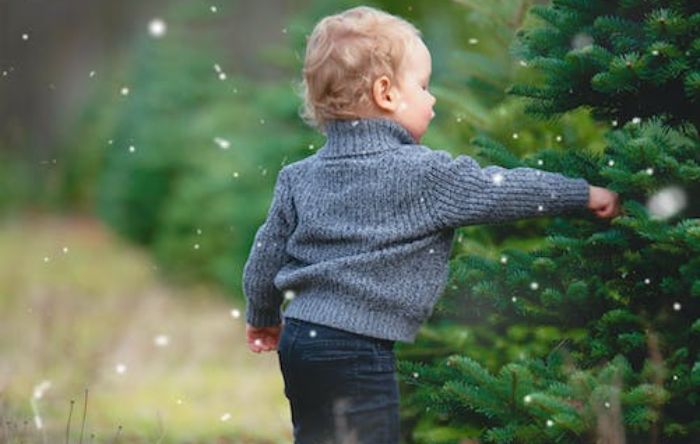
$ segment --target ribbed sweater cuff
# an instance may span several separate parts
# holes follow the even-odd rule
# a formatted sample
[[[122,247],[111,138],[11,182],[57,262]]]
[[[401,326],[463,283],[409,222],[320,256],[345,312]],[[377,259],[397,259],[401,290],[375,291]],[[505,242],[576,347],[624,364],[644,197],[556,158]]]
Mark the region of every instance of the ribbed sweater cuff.
[[[275,326],[281,323],[280,309],[257,309],[248,304],[246,307],[246,322],[255,327],[260,327]]]

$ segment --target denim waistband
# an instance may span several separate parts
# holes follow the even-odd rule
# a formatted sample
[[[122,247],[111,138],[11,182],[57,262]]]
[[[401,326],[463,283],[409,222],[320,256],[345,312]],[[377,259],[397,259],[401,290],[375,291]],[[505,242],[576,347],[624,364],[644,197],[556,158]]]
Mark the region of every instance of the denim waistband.
[[[375,342],[385,349],[392,350],[395,344],[395,341],[361,334],[359,333],[351,332],[337,327],[320,324],[309,321],[293,318],[284,317],[284,324],[293,324],[304,327],[312,327],[332,329],[350,336]]]

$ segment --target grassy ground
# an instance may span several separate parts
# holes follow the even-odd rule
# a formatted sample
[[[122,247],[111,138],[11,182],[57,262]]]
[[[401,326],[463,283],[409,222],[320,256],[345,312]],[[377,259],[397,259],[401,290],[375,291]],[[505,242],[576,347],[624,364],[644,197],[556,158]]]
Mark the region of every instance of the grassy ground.
[[[276,353],[252,354],[245,345],[244,305],[230,303],[220,294],[208,288],[170,288],[158,275],[157,269],[145,253],[117,239],[93,219],[40,217],[29,220],[6,220],[0,224],[0,418],[0,439],[20,441],[26,428],[26,442],[65,442],[71,400],[76,400],[71,415],[71,442],[79,442],[85,393],[88,389],[88,405],[83,442],[90,442],[90,434],[95,433],[94,442],[112,442],[121,424],[120,442],[197,443],[287,443],[292,441],[290,415]],[[39,415],[44,427],[38,431],[34,422]],[[240,317],[231,314],[238,308]]]

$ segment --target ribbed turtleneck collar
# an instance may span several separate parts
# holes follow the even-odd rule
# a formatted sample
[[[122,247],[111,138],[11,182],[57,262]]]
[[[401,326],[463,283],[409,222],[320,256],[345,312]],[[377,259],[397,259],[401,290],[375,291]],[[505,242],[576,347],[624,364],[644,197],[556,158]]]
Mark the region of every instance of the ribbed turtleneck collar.
[[[338,119],[328,121],[324,127],[327,138],[326,144],[317,152],[320,157],[336,157],[363,154],[368,154],[391,149],[403,144],[416,144],[415,140],[401,124],[386,118],[366,118],[354,120],[344,120]]]

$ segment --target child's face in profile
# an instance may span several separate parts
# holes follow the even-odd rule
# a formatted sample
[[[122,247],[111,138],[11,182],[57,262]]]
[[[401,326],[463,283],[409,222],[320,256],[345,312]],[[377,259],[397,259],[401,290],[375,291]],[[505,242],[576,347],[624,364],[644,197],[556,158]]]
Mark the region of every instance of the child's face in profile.
[[[433,106],[437,99],[428,91],[428,87],[432,70],[430,53],[426,46],[420,39],[416,39],[415,44],[409,45],[401,72],[399,74],[399,82],[395,87],[398,94],[398,106],[394,108],[389,117],[404,126],[418,143],[426,131],[430,122],[434,116]]]

